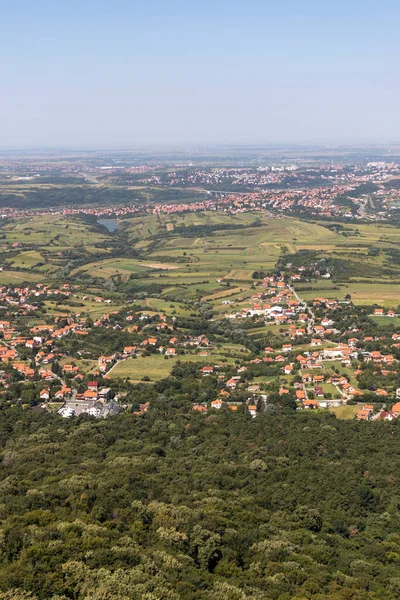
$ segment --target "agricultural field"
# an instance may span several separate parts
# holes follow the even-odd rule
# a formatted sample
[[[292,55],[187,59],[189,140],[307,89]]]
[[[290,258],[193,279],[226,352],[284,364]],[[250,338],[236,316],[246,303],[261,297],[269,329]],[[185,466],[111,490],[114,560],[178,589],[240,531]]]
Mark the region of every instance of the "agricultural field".
[[[348,283],[335,285],[333,283],[329,285],[325,282],[320,285],[312,284],[312,286],[300,285],[295,286],[296,291],[306,300],[311,300],[317,297],[323,297],[328,299],[335,298],[339,300],[343,300],[347,294],[350,294],[353,302],[359,305],[371,305],[376,304],[388,308],[396,308],[400,303],[400,284],[387,282],[383,283],[353,282],[349,281]]]
[[[20,285],[26,282],[38,282],[42,281],[43,277],[38,273],[33,272],[29,271],[16,271],[4,270],[0,272],[0,284]]]
[[[149,308],[148,314],[162,312],[168,315],[190,316],[191,310],[187,308],[183,305],[179,303],[175,302],[167,301],[160,298],[153,298],[149,297],[144,300],[144,306]]]
[[[124,280],[128,279],[132,274],[137,275],[149,274],[153,271],[164,270],[174,270],[179,268],[179,265],[171,265],[170,263],[148,262],[144,262],[134,259],[116,258],[118,259],[106,259],[88,264],[81,268],[76,269],[72,271],[72,275],[75,275],[79,273],[87,273],[92,277],[99,277],[107,279],[117,276],[120,276]]]
[[[346,293],[350,293],[355,304],[373,304],[375,303],[386,308],[396,308],[400,303],[400,284],[389,283],[383,284],[356,283],[354,284],[350,282],[346,288]]]
[[[71,315],[79,314],[83,316],[88,316],[94,321],[106,313],[113,311],[118,311],[123,308],[123,304],[118,302],[109,304],[98,303],[92,300],[84,300],[80,297],[76,297],[69,302],[65,300],[62,304],[56,301],[45,301],[44,305],[51,315],[66,315],[73,314]]]
[[[350,292],[356,304],[379,304],[385,307],[397,307],[400,288],[400,268],[398,283],[380,284],[393,281],[397,267],[389,262],[385,250],[398,247],[400,240],[400,230],[393,226],[380,224],[350,224],[340,225],[300,220],[290,217],[276,218],[262,212],[251,212],[234,214],[207,211],[197,213],[164,215],[150,215],[119,219],[117,231],[111,234],[92,222],[81,218],[53,215],[6,221],[0,231],[4,244],[8,245],[3,254],[3,270],[0,274],[0,283],[13,283],[38,280],[46,274],[55,279],[61,275],[79,279],[90,278],[116,285],[133,283],[137,290],[157,285],[160,296],[202,299],[211,303],[218,313],[223,313],[222,298],[234,300],[251,295],[254,271],[268,273],[273,271],[281,257],[304,250],[316,252],[318,256],[339,259],[361,265],[356,271],[362,280],[350,276],[345,280],[315,281],[308,285],[296,287],[306,300],[319,296],[342,299]],[[375,247],[377,255],[369,255],[369,247]],[[115,250],[117,244],[121,248],[121,252]]]
[[[70,247],[76,244],[92,245],[103,242],[106,238],[105,234],[95,232],[82,221],[78,218],[70,218],[59,215],[49,216],[32,217],[28,219],[21,219],[7,223],[1,228],[3,239],[10,243],[27,244],[35,244],[40,247]]]

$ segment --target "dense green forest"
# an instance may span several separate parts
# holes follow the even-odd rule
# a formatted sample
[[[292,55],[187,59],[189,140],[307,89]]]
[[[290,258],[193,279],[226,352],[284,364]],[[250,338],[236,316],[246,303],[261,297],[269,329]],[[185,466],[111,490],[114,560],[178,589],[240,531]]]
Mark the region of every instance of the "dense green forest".
[[[400,423],[340,421],[328,414],[300,413],[260,414],[255,420],[243,413],[213,412],[203,415],[190,411],[184,398],[156,396],[147,415],[126,414],[100,422],[86,416],[70,421],[18,408],[2,408],[0,422],[1,464],[0,488],[1,548],[0,585],[2,599],[169,600],[299,600],[304,599],[327,600],[389,600],[400,597],[400,478]]]

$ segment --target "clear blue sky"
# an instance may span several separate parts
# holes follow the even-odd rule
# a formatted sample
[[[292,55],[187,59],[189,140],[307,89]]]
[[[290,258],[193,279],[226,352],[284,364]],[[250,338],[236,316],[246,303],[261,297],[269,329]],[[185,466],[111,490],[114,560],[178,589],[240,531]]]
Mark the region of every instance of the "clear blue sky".
[[[153,144],[263,143],[322,143],[400,141],[400,34],[400,2],[396,0],[246,0],[202,0],[138,0],[90,1],[2,0],[0,19],[0,147],[130,147]]]

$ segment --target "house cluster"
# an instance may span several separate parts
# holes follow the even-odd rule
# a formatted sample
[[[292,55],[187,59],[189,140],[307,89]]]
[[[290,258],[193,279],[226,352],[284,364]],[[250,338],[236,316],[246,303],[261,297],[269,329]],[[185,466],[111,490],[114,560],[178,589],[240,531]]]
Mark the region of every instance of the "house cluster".
[[[381,409],[377,410],[373,404],[366,404],[361,407],[358,411],[356,417],[359,420],[365,421],[378,420],[391,421],[398,418],[400,415],[400,401],[397,401],[390,410],[385,409]],[[400,398],[400,387],[396,391],[397,398]]]
[[[230,318],[243,318],[255,316],[267,323],[277,319],[285,325],[278,336],[288,339],[279,347],[265,347],[263,357],[252,358],[251,363],[260,364],[280,365],[281,377],[287,381],[279,390],[280,395],[294,392],[298,406],[307,409],[328,407],[351,401],[360,401],[366,392],[378,402],[382,402],[393,397],[400,351],[400,333],[393,333],[390,340],[386,336],[368,335],[364,326],[357,326],[358,315],[348,300],[341,302],[335,299],[315,298],[306,306],[298,297],[291,286],[285,283],[282,276],[264,278],[262,284],[264,291],[251,297],[253,306],[226,316]],[[359,389],[366,368],[373,379],[368,388]],[[392,310],[375,309],[374,315],[396,316]],[[344,322],[341,316],[344,312],[347,316]]]
[[[39,283],[23,287],[16,287],[0,286],[0,304],[12,307],[20,307],[28,311],[32,311],[37,310],[38,307],[31,303],[36,300],[45,299],[49,297],[62,297],[66,298],[72,295],[73,291],[71,284],[64,284],[58,288],[52,288],[51,286],[44,284]]]
[[[282,279],[278,279],[271,277],[265,277],[263,281],[263,291],[252,295],[250,299],[251,304],[249,305],[241,299],[242,307],[237,311],[225,314],[225,318],[232,319],[244,319],[254,317],[262,317],[266,322],[285,323],[290,323],[294,320],[298,320],[302,323],[307,323],[308,315],[304,313],[304,308],[300,302],[294,298],[294,293],[285,283]]]
[[[391,310],[391,309],[386,311],[386,313],[384,308],[375,308],[373,313],[372,316],[376,317],[380,317],[385,316],[393,318],[397,316],[395,312],[396,311]]]
[[[97,418],[105,418],[113,414],[118,414],[121,410],[117,403],[112,401],[112,392],[110,388],[100,388],[98,382],[94,381],[90,381],[87,385],[87,389],[82,393],[74,393],[66,399],[65,404],[59,409],[58,413],[62,416],[67,418],[81,414],[88,414]]]

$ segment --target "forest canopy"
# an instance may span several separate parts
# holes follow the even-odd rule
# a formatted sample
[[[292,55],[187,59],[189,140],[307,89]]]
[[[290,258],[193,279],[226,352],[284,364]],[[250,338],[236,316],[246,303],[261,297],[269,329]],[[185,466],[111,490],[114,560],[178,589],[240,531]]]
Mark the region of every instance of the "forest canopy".
[[[1,410],[0,437],[2,446],[0,488],[1,539],[0,598],[107,599],[252,599],[391,599],[399,597],[400,525],[399,513],[400,423],[339,421],[333,415],[308,413],[273,416],[265,413],[253,420],[243,413],[211,412],[205,416],[187,410],[184,402],[158,397],[147,414],[140,417],[128,413],[100,422],[86,416],[70,421],[18,408]]]

